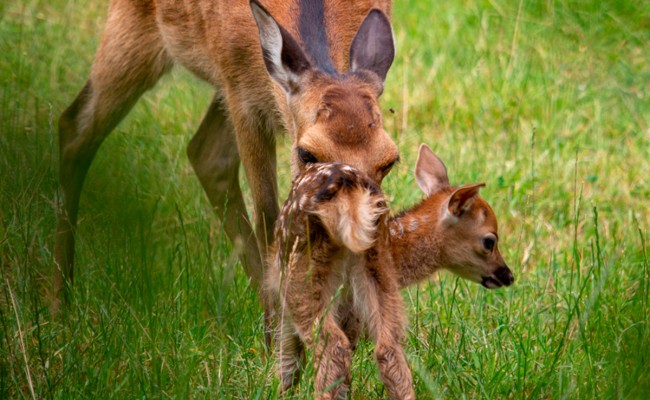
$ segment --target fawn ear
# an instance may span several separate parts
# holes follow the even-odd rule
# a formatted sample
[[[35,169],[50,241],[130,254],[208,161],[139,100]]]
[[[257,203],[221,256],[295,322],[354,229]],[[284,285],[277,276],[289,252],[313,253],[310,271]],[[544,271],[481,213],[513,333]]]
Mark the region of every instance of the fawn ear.
[[[421,144],[415,170],[415,179],[418,185],[425,194],[427,196],[429,196],[442,187],[449,186],[449,182],[446,167],[440,158],[425,144]]]
[[[450,197],[448,203],[448,209],[449,213],[457,217],[458,217],[469,208],[478,195],[480,188],[485,186],[485,183],[477,183],[479,184],[474,184],[463,186],[455,190]]]
[[[350,50],[350,72],[358,72],[364,70],[371,71],[378,75],[382,82],[385,80],[388,71],[394,59],[395,49],[393,34],[389,19],[384,13],[377,9],[372,9],[363,21],[352,42]]]
[[[259,30],[259,37],[264,63],[269,74],[280,86],[288,95],[298,92],[300,76],[305,72],[310,69],[311,65],[301,47],[288,31],[276,22],[266,9],[255,0],[251,0],[250,4],[252,12]]]

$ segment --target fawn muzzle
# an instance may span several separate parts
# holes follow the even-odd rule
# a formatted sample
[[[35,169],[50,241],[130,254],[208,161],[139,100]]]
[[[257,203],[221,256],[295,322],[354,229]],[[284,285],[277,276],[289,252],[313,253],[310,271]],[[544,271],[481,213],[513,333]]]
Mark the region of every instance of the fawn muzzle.
[[[514,281],[514,276],[511,270],[505,265],[500,267],[493,273],[489,276],[484,276],[481,283],[485,288],[491,289],[498,288],[504,286],[510,286]]]

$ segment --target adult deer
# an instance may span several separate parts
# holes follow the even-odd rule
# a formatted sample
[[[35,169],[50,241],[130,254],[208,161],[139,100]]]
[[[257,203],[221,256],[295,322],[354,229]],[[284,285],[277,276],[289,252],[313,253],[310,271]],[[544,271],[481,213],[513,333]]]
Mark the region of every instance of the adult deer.
[[[382,118],[378,102],[386,75],[394,57],[394,43],[388,16],[392,7],[389,0],[330,1],[322,0],[264,0],[264,7],[253,0],[111,0],[105,29],[87,83],[59,120],[60,171],[59,176],[62,202],[57,219],[52,311],[57,312],[66,294],[66,281],[72,284],[75,230],[81,190],[86,174],[101,143],[129,111],[143,93],[154,85],[175,64],[180,64],[216,87],[215,97],[188,148],[189,159],[212,205],[221,219],[226,233],[240,251],[239,255],[247,274],[256,285],[262,278],[262,265],[278,211],[278,196],[276,172],[276,134],[288,131],[292,145],[291,167],[294,177],[308,161],[340,161],[354,166],[379,183],[399,156],[396,147],[382,126]],[[251,189],[255,213],[255,234],[248,219],[238,178],[240,160]]]

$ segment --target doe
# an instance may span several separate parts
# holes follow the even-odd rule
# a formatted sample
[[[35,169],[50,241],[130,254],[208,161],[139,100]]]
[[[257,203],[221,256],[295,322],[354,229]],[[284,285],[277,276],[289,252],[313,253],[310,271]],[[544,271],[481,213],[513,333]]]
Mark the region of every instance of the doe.
[[[66,287],[73,282],[74,246],[80,196],[87,172],[102,142],[128,113],[140,97],[177,63],[216,87],[214,98],[187,151],[190,162],[254,285],[260,283],[263,273],[263,262],[278,212],[275,141],[279,133],[288,132],[291,139],[291,168],[294,175],[304,168],[305,163],[317,161],[340,161],[354,166],[379,183],[397,159],[397,148],[383,127],[378,99],[394,56],[394,43],[389,18],[392,3],[388,0],[364,0],[345,2],[333,0],[264,0],[265,7],[254,0],[111,0],[106,25],[86,84],[59,120],[59,180],[61,203],[57,215],[52,311],[56,314],[67,295]],[[249,221],[238,178],[240,161],[251,190],[255,215],[254,228]]]

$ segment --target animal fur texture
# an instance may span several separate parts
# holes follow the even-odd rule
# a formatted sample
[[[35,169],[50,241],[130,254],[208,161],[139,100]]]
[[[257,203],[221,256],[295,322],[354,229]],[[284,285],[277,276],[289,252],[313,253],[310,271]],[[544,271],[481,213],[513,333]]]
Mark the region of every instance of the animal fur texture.
[[[423,145],[416,167],[416,180],[427,196],[419,205],[390,218],[383,194],[371,178],[350,166],[338,163],[310,164],[294,182],[289,196],[282,208],[275,230],[275,237],[265,278],[267,302],[275,313],[278,365],[282,391],[290,388],[297,380],[305,359],[305,349],[312,349],[316,374],[315,389],[320,399],[344,397],[348,393],[350,360],[360,334],[364,329],[375,343],[375,356],[381,377],[392,399],[414,399],[411,376],[402,345],[406,321],[399,289],[424,279],[442,268],[490,288],[510,285],[515,279],[498,252],[496,219],[491,208],[477,193],[483,183],[451,188],[443,162]]]
[[[139,98],[175,66],[182,66],[215,88],[214,98],[187,149],[189,160],[221,222],[225,232],[234,244],[246,272],[254,285],[259,284],[278,209],[276,138],[287,132],[291,143],[291,170],[295,177],[310,160],[345,162],[365,172],[378,182],[387,174],[398,153],[396,145],[383,127],[379,101],[386,75],[394,58],[394,43],[390,21],[391,1],[384,0],[111,0],[106,23],[88,79],[76,98],[59,118],[59,177],[61,205],[58,209],[51,311],[57,314],[73,280],[75,235],[81,192],[87,172],[105,139],[129,112]],[[250,189],[255,219],[250,222],[239,182],[241,165]]]

